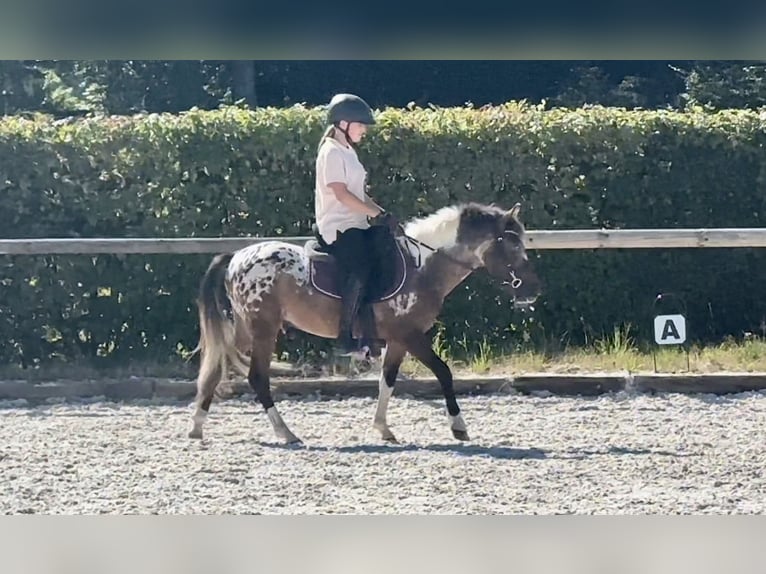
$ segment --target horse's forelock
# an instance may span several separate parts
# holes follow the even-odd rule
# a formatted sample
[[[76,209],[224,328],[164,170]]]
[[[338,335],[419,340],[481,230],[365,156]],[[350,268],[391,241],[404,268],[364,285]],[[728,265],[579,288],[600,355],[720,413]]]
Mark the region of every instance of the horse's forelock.
[[[504,218],[507,212],[502,209],[493,205],[487,205],[475,203],[469,203],[461,206],[460,217],[460,237],[469,242],[484,239],[496,233],[501,222]]]
[[[508,215],[505,219],[505,231],[511,231],[521,236],[524,234],[525,230],[524,226],[521,222],[517,217],[512,215]]]

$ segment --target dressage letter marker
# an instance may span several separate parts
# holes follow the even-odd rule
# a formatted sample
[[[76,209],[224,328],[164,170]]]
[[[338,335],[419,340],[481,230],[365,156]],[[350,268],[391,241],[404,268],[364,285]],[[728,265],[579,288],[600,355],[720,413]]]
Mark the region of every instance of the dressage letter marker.
[[[654,330],[656,343],[660,345],[683,344],[686,339],[686,325],[684,316],[680,314],[674,314],[672,315],[659,315],[654,318]]]

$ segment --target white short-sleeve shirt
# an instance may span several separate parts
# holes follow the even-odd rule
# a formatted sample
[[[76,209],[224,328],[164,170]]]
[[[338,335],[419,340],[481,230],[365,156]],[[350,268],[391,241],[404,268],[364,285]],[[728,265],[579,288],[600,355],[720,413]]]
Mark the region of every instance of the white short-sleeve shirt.
[[[367,229],[370,225],[365,214],[353,211],[336,199],[335,194],[327,185],[336,182],[345,184],[348,190],[364,202],[366,185],[366,172],[353,147],[346,147],[332,137],[326,137],[320,146],[316,160],[315,193],[315,218],[319,232],[328,245],[336,240],[337,233],[353,228]]]

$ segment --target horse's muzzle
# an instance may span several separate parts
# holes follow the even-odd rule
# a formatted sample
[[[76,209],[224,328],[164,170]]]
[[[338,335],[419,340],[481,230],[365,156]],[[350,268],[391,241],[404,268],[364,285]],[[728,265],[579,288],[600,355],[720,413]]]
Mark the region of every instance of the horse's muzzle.
[[[513,305],[515,309],[523,310],[533,309],[532,307],[533,303],[537,300],[536,296],[532,297],[517,298],[513,300]]]

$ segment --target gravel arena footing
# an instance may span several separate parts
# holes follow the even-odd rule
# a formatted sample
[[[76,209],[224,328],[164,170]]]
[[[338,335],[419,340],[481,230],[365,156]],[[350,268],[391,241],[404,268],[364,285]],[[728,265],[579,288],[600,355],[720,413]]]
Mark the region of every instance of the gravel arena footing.
[[[215,401],[200,441],[187,438],[191,412],[188,401],[155,399],[114,402],[95,399],[32,405],[18,399],[0,402],[0,512],[6,514],[479,514],[758,514],[766,512],[766,485],[762,475],[766,460],[766,392],[754,391],[726,395],[661,393],[645,394],[622,391],[590,397],[508,394],[458,397],[471,439],[462,444],[451,437],[443,400],[394,395],[387,419],[400,445],[384,444],[371,424],[376,402],[372,397],[311,396],[278,400],[277,407],[288,425],[305,443],[301,447],[279,445],[267,417],[250,396]]]

